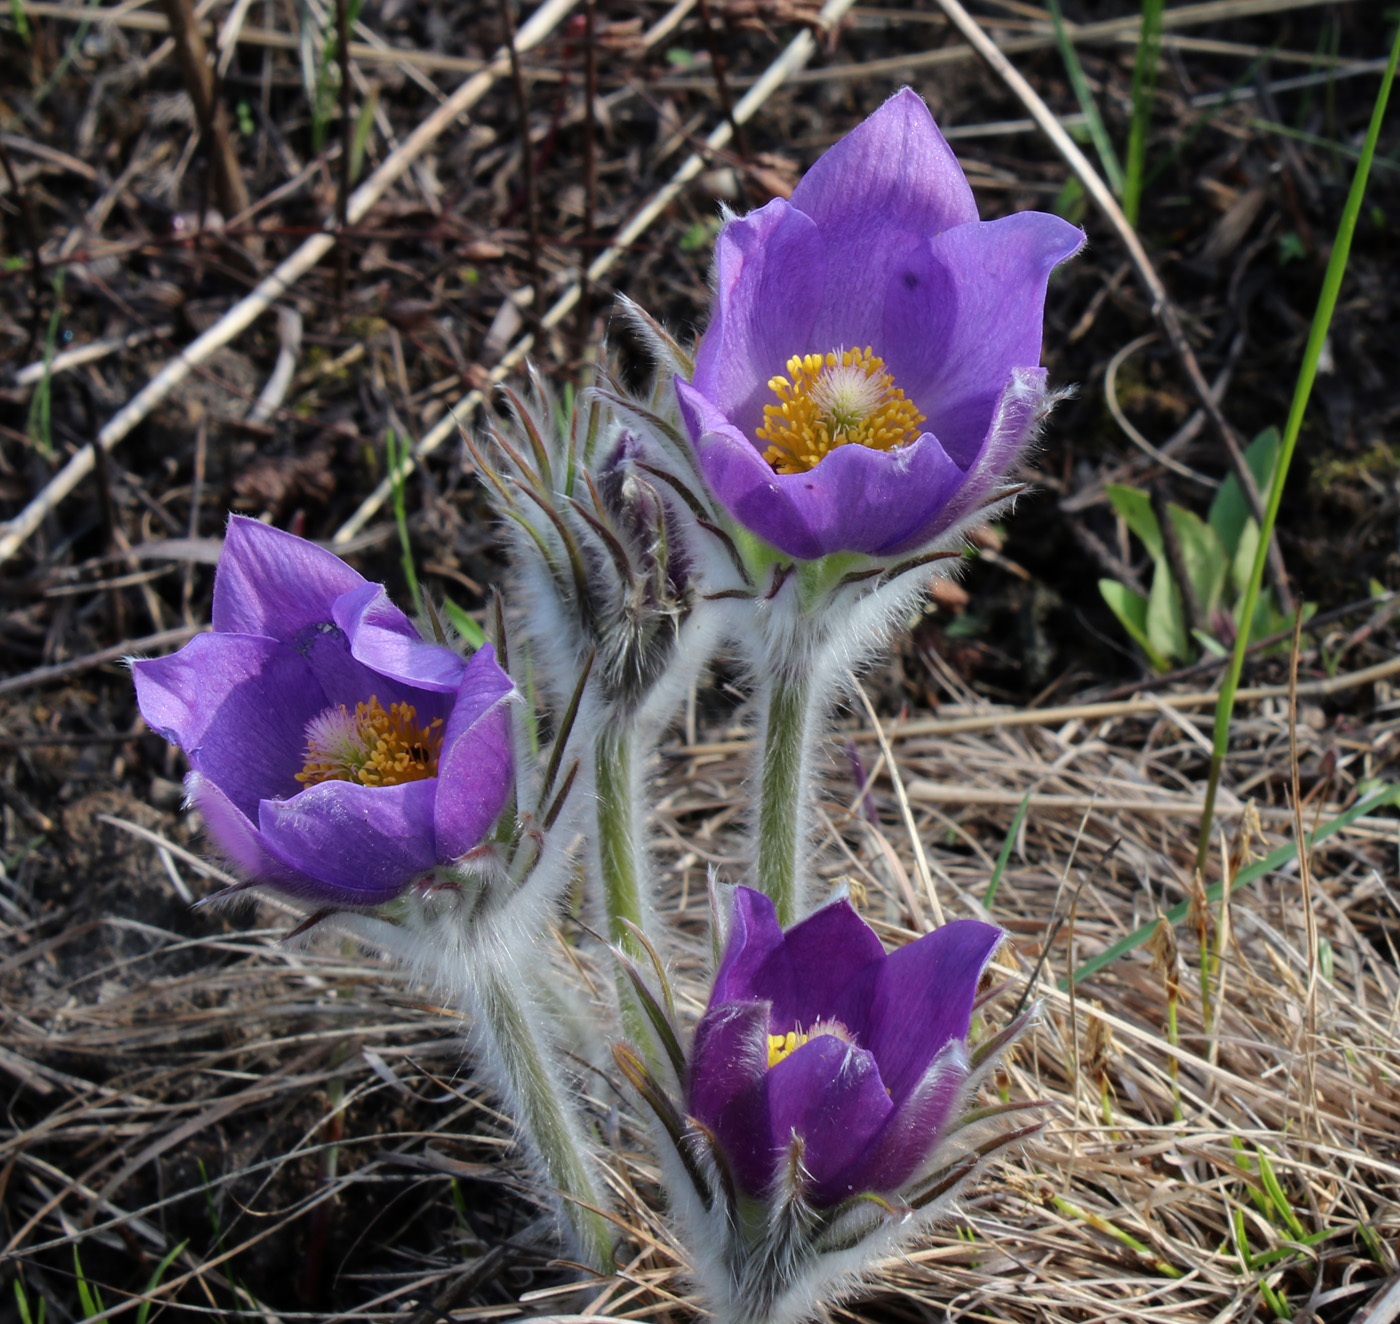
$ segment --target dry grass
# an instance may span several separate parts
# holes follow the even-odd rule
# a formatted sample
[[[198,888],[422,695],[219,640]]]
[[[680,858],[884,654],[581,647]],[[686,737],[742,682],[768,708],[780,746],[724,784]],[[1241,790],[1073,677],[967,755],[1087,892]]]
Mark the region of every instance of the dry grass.
[[[1319,847],[1309,863],[1325,962],[1308,958],[1297,868],[1279,869],[1203,917],[1208,952],[1221,952],[1203,1008],[1195,925],[1180,925],[1180,1040],[1168,1043],[1166,983],[1143,951],[1117,962],[1067,996],[1058,985],[1069,968],[1189,894],[1190,835],[1174,807],[1195,802],[1200,720],[1177,716],[966,733],[939,741],[887,732],[943,909],[976,914],[1013,810],[935,805],[918,788],[944,783],[1084,797],[1088,808],[1028,812],[991,908],[1012,933],[1003,1009],[1028,993],[1046,1000],[1041,1026],[997,1082],[1005,1094],[1051,1101],[1045,1133],[970,1193],[964,1221],[890,1268],[875,1299],[837,1318],[918,1319],[936,1305],[955,1318],[1038,1321],[1247,1319],[1261,1313],[1261,1279],[1300,1316],[1345,1320],[1390,1280],[1400,1226],[1395,958],[1375,941],[1391,925],[1394,819],[1366,819]],[[265,1259],[291,1272],[319,1252],[350,1306],[336,1318],[399,1318],[458,1286],[457,1319],[505,1318],[539,1311],[645,1320],[691,1318],[679,1252],[656,1213],[655,1174],[631,1100],[612,1075],[590,1075],[630,1236],[619,1275],[583,1289],[544,1271],[550,1243],[514,1173],[508,1126],[474,1090],[451,1021],[383,967],[324,938],[299,951],[278,941],[282,925],[241,931],[207,918],[173,928],[113,913],[73,928],[37,914],[15,924],[5,973],[9,1008],[0,1066],[24,1083],[3,1148],[10,1253],[24,1260],[29,1291],[62,1294],[72,1244],[97,1282],[108,1252],[152,1266],[187,1236],[155,1297],[184,1309],[318,1319],[245,1286]],[[743,751],[690,753],[670,748],[660,838],[683,1004],[696,1013],[704,999],[703,869],[740,870],[729,826],[743,806]],[[886,782],[872,783],[882,825],[835,798],[824,809],[840,851],[826,851],[826,872],[847,877],[890,944],[913,937],[928,906]],[[1285,717],[1258,711],[1239,722],[1239,766],[1261,769],[1252,793],[1265,811],[1280,803],[1288,767]],[[1287,824],[1226,812],[1231,865],[1288,841]],[[1093,801],[1150,786],[1152,806],[1102,812]],[[60,977],[73,950],[101,945],[105,958],[74,980]],[[157,873],[158,836],[118,829]],[[170,842],[169,866],[185,877],[199,865]],[[318,1249],[318,1214],[335,1209],[336,1233]],[[1360,770],[1355,755],[1338,763],[1332,793]],[[1300,752],[1305,770],[1321,751],[1304,726]]]
[[[228,106],[248,112],[232,151],[253,207],[200,230],[212,189],[164,11],[136,2],[102,12],[45,0],[0,15],[0,215],[6,253],[31,255],[0,273],[0,490],[8,678],[0,682],[0,1079],[0,1318],[13,1317],[12,1283],[52,1322],[81,1317],[457,1320],[630,1318],[679,1324],[696,1318],[635,1106],[612,1073],[581,1061],[627,1226],[623,1268],[597,1283],[556,1264],[549,1220],[524,1182],[510,1126],[473,1082],[455,1019],[392,970],[324,935],[288,948],[286,914],[191,911],[216,881],[177,805],[179,766],[139,725],[119,657],[171,648],[202,626],[224,512],[231,506],[326,539],[376,579],[397,575],[382,442],[389,427],[415,442],[409,526],[425,583],[476,610],[502,566],[458,432],[529,355],[561,377],[594,352],[613,292],[629,293],[675,328],[700,322],[716,204],[758,205],[906,79],[927,96],[963,157],[984,215],[1061,201],[1069,167],[1026,114],[1079,120],[1042,7],[998,0],[976,16],[1034,89],[1013,97],[936,11],[855,7],[833,32],[807,0],[599,0],[517,10],[526,134],[495,5],[367,4],[351,37],[353,110],[371,106],[359,191],[347,187],[339,124],[316,151],[300,53],[335,26],[290,3],[213,5],[208,33]],[[832,740],[820,870],[848,880],[890,944],[981,906],[1019,805],[1030,796],[989,911],[1013,936],[990,1029],[1024,996],[1044,999],[1045,1015],[996,1087],[1050,1103],[1042,1136],[968,1192],[963,1219],[899,1262],[839,1320],[1216,1321],[1276,1317],[1385,1324],[1400,1313],[1397,819],[1376,811],[1178,924],[1178,1041],[1168,1041],[1168,979],[1143,946],[1063,993],[1067,973],[1192,896],[1191,864],[1209,733],[1209,666],[1167,684],[1144,680],[1091,589],[1097,575],[1142,572],[1103,495],[1107,482],[1161,483],[1187,504],[1220,472],[1219,411],[1245,436],[1282,416],[1358,124],[1374,87],[1375,12],[1302,0],[1227,0],[1172,7],[1150,160],[1166,163],[1136,236],[1090,208],[1091,247],[1052,287],[1045,354],[1055,380],[1082,382],[1030,476],[1041,491],[968,577],[969,602],[945,599]],[[1287,503],[1282,554],[1327,623],[1306,641],[1296,724],[1277,660],[1261,659],[1237,720],[1208,886],[1293,841],[1295,762],[1311,828],[1393,773],[1397,464],[1385,442],[1398,417],[1400,287],[1387,246],[1400,193],[1387,160],[1356,250],[1300,484]],[[683,1006],[697,1014],[706,987],[705,869],[736,879],[747,752],[722,687],[660,756],[656,843]],[[1122,138],[1136,11],[1065,4],[1111,131]],[[586,944],[569,920],[556,953],[588,1000]],[[844,741],[872,777],[858,795]],[[1344,606],[1376,579],[1391,595]]]

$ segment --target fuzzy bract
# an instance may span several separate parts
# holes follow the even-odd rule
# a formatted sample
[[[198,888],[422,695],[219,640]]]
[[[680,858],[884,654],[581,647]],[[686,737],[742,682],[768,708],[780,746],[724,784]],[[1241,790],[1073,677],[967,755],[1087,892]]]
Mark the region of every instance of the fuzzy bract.
[[[487,837],[513,790],[508,704],[514,688],[487,645],[466,661],[448,647],[427,642],[385,593],[321,547],[252,520],[231,519],[214,586],[213,633],[199,635],[173,656],[133,663],[138,702],[148,725],[185,751],[191,768],[185,787],[219,849],[249,884],[262,884],[320,907],[372,907],[392,900],[433,868],[459,860]]]
[[[996,926],[972,920],[956,920],[891,954],[845,899],[830,904],[784,932],[766,895],[741,887],[735,897],[728,941],[706,1012],[697,1029],[687,1082],[687,1113],[712,1139],[739,1192],[758,1201],[795,1195],[817,1211],[863,1195],[890,1196],[922,1172],[950,1122],[957,1120],[970,1070],[967,1041],[972,1007],[982,973],[1005,933]]]
[[[1031,439],[1048,400],[1040,360],[1044,302],[1049,272],[1084,243],[1082,231],[1053,215],[1030,211],[982,223],[966,178],[921,98],[906,88],[815,162],[791,196],[727,222],[716,243],[714,315],[698,349],[692,377],[676,381],[680,406],[700,467],[715,497],[737,523],[785,556],[809,561],[842,552],[893,558],[915,553],[945,538],[996,497],[1012,464]]]

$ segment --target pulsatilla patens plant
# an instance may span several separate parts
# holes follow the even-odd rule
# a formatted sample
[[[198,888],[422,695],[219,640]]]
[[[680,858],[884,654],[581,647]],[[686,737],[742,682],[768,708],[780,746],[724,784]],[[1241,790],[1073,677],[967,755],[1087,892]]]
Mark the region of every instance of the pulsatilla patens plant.
[[[591,1105],[571,1063],[596,1061],[597,1028],[622,1039],[614,1058],[659,1120],[667,1195],[708,1307],[722,1324],[790,1324],[813,1315],[947,1207],[961,1182],[989,1156],[1035,1129],[998,1120],[1028,1104],[969,1111],[979,1078],[1029,1022],[1029,1012],[994,1034],[972,1030],[982,977],[1004,933],[980,920],[956,920],[890,954],[846,899],[809,911],[808,819],[817,731],[851,671],[881,650],[902,613],[960,556],[965,531],[1015,493],[1013,469],[1055,400],[1039,362],[1047,280],[1084,237],[1057,217],[1032,212],[981,222],[967,182],[923,102],[905,90],[825,154],[787,199],[726,221],[716,243],[714,312],[693,356],[631,303],[622,309],[657,360],[651,390],[634,397],[600,367],[592,383],[559,401],[537,374],[471,449],[506,533],[512,572],[489,645],[468,656],[450,645],[430,608],[421,628],[330,552],[248,520],[233,520],[215,581],[214,628],[173,657],[134,665],[141,712],[190,758],[189,795],[245,886],[270,889],[359,938],[449,990],[471,1016],[473,1045],[529,1146],[579,1259],[606,1273],[612,1244]],[[646,768],[676,708],[726,641],[746,668],[756,714],[758,765],[747,828],[756,884],[714,907],[719,971],[688,1050],[665,974],[669,943],[654,900]],[[616,1005],[553,984],[548,945],[566,891],[578,877],[607,937],[593,951],[614,965]]]
[[[439,986],[472,1014],[479,1056],[518,1117],[547,1185],[565,1194],[561,1209],[580,1254],[601,1268],[611,1253],[597,1175],[563,1076],[549,1051],[554,1032],[519,977],[569,875],[569,854],[542,832],[561,812],[554,774],[541,778],[514,759],[510,713],[516,690],[488,644],[466,659],[442,642],[429,642],[376,585],[322,548],[252,520],[232,518],[214,583],[213,633],[198,636],[172,657],[133,663],[138,702],[148,725],[183,749],[192,767],[185,785],[218,850],[242,876],[234,891],[263,887],[312,910],[305,925],[326,921],[401,959],[415,974]],[[535,805],[530,832],[516,819],[515,805]]]
[[[639,955],[635,934],[653,926],[646,847],[644,765],[674,708],[709,661],[719,638],[720,618],[712,600],[721,584],[733,584],[737,570],[697,493],[704,490],[681,442],[669,389],[646,400],[631,399],[603,373],[598,386],[582,393],[569,411],[558,409],[541,383],[528,403],[510,395],[509,417],[491,434],[495,453],[475,452],[493,488],[511,545],[520,640],[542,689],[559,704],[577,694],[572,724],[583,765],[584,832],[609,938]],[[636,317],[659,352],[672,361],[680,350],[638,312]],[[629,1004],[627,987],[620,985],[625,1010]]]
[[[591,694],[615,716],[638,721],[666,719],[685,682],[709,659],[710,647],[685,636],[697,633],[694,609],[701,590],[694,546],[673,486],[681,481],[668,474],[670,457],[651,431],[629,419],[599,391],[586,391],[571,410],[561,411],[538,381],[535,397],[527,402],[510,393],[507,425],[493,430],[494,454],[475,453],[504,517],[532,664],[556,701],[565,700],[580,672],[590,669]],[[632,406],[645,417],[645,405]]]
[[[385,594],[330,552],[250,519],[233,517],[214,584],[213,633],[198,636],[173,656],[132,664],[138,700],[147,724],[186,752],[191,765],[185,788],[221,853],[242,877],[239,887],[262,885],[316,906],[365,908],[395,900],[415,883],[432,884],[435,869],[461,861],[482,844],[511,797],[512,777],[508,706],[515,688],[488,645],[468,660],[443,645],[427,642]]]
[[[666,1034],[682,1098],[676,1099],[636,1055],[620,1049],[618,1061],[656,1113],[670,1149],[671,1180],[707,1299],[723,1324],[782,1324],[808,1317],[817,1303],[854,1285],[866,1267],[943,1212],[958,1186],[987,1155],[1026,1136],[1034,1127],[985,1134],[990,1119],[1031,1104],[969,1114],[966,1101],[978,1078],[1026,1026],[1027,1014],[981,1045],[968,1044],[972,1012],[985,966],[1005,936],[997,926],[971,920],[955,921],[891,954],[844,898],[819,910],[784,933],[769,897],[741,887],[733,895],[727,943],[687,1061],[680,1055],[678,1031]],[[662,1022],[661,1002],[651,1001],[653,1016]]]
[[[937,569],[960,556],[964,531],[1013,494],[1007,477],[1054,402],[1040,360],[1044,300],[1050,270],[1082,246],[1083,233],[1054,215],[1029,211],[982,223],[965,176],[921,99],[906,88],[826,153],[786,199],[728,221],[716,242],[714,311],[689,373],[675,381],[679,405],[698,466],[756,589],[734,635],[755,676],[762,750],[755,835],[756,881],[788,923],[805,909],[797,885],[807,841],[805,793],[812,737],[850,666],[870,658]]]

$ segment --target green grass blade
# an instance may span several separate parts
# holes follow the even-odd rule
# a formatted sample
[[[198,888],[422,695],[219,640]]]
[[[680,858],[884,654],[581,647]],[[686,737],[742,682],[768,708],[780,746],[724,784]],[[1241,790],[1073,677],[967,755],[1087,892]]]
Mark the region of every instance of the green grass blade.
[[[401,551],[401,565],[409,591],[415,615],[423,611],[422,595],[413,557],[406,508],[406,479],[411,459],[411,445],[407,437],[400,439],[394,429],[390,428],[385,433],[386,456],[392,487],[392,503]]]
[[[21,1324],[45,1324],[45,1315],[46,1299],[41,1296],[37,1297],[38,1307],[36,1312],[31,1313],[27,1296],[21,1283],[17,1277],[14,1283],[14,1290],[18,1315]]]
[[[1339,143],[1333,139],[1307,132],[1297,128],[1264,119],[1257,118],[1249,120],[1249,128],[1275,134],[1326,150],[1336,159],[1361,160],[1362,152]],[[1371,168],[1377,171],[1400,172],[1400,163],[1392,156],[1381,155],[1372,159]]]
[[[43,374],[32,397],[27,420],[27,433],[41,455],[46,459],[52,459],[54,451],[51,428],[51,366],[56,353],[57,340],[62,318],[65,281],[65,270],[59,267],[52,279],[54,304],[46,330],[43,355]]]
[[[136,1316],[136,1324],[146,1324],[153,1301],[149,1299],[159,1286],[164,1275],[174,1261],[184,1250],[188,1243],[188,1239],[179,1243],[167,1253],[154,1270],[146,1286],[145,1293],[147,1299],[142,1301]]]
[[[1396,28],[1387,68],[1377,95],[1365,142],[1342,214],[1295,387],[1255,557],[1240,616],[1242,622],[1253,622],[1266,558],[1289,469],[1340,290],[1375,151],[1400,56],[1400,25]],[[1214,805],[1228,742],[1234,702],[1250,637],[1248,626],[1240,630],[1216,708],[1213,745],[1205,800],[1198,835],[1196,866],[1203,870],[1209,853]]]
[[[1126,157],[1126,165],[1122,196],[1123,210],[1129,223],[1135,226],[1138,219],[1145,167],[1147,137],[1157,80],[1163,24],[1164,0],[1142,0],[1142,14],[1139,41],[1133,76],[1132,93],[1133,111]]]
[[[1400,802],[1400,784],[1387,784],[1320,827],[1308,837],[1309,849],[1374,810]],[[1076,984],[1148,941],[1157,925],[1155,920],[1125,937],[1104,952],[1089,959],[1073,973]],[[1289,842],[1266,857],[1240,869],[1231,888],[1232,894],[1267,873],[1288,863],[1296,854],[1297,842]],[[1165,913],[1169,922],[1179,925],[1186,917],[1190,902],[1183,901]],[[1207,898],[1212,904],[1220,901],[1223,883],[1218,881],[1207,888]],[[1059,987],[1067,991],[1069,981],[1061,979]]]
[[[1265,1280],[1261,1279],[1258,1284],[1260,1293],[1277,1320],[1292,1320],[1291,1312],[1281,1291],[1271,1288]]]
[[[467,644],[474,650],[479,649],[486,641],[485,633],[481,626],[458,604],[452,600],[445,598],[442,603],[443,609],[453,627]]]
[[[1122,196],[1124,180],[1123,171],[1104,124],[1063,17],[1058,0],[1049,0],[1049,10],[1054,28],[1055,38],[1063,59],[1070,82],[1085,118],[1087,128],[1103,169],[1104,176],[1115,195]]]
[[[78,25],[61,58],[43,85],[35,94],[30,104],[31,110],[36,111],[59,84],[67,73],[69,67],[80,51],[91,29],[92,17],[85,17]],[[101,0],[85,0],[85,9],[89,15],[101,7]]]
[[[1260,1178],[1279,1218],[1296,1239],[1302,1241],[1307,1235],[1278,1179],[1268,1156],[1261,1148],[1258,1152],[1259,1174]]]
[[[1016,840],[1029,807],[1032,792],[1028,791],[1018,807],[994,868],[983,901],[984,907],[990,912],[1001,879],[1008,862],[1011,851]]]
[[[85,1276],[81,1264],[78,1246],[74,1243],[73,1252],[77,1290],[84,1320],[103,1313],[105,1309],[100,1294],[94,1284],[90,1285]]]

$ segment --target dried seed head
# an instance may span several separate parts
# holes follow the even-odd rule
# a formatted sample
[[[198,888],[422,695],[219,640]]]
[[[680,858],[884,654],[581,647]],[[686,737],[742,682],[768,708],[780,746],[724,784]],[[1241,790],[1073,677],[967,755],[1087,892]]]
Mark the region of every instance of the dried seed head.
[[[1194,870],[1188,886],[1188,924],[1194,929],[1199,947],[1203,952],[1208,948],[1211,918],[1209,900],[1200,870]]]
[[[1085,1030],[1085,1069],[1093,1074],[1094,1078],[1101,1083],[1105,1080],[1113,1049],[1113,1039],[1112,1030],[1108,1023],[1093,1012],[1102,1010],[1102,1003],[1091,1002]]]
[[[1152,969],[1163,976],[1169,998],[1177,998],[1180,991],[1180,964],[1179,949],[1172,926],[1165,916],[1160,916],[1147,945],[1147,949],[1152,959]]]

